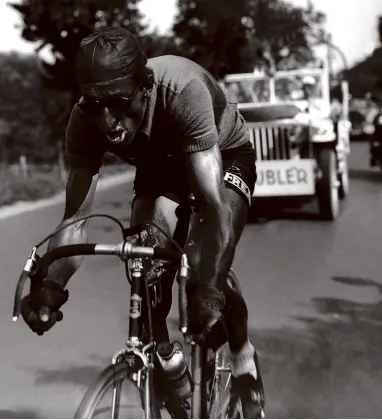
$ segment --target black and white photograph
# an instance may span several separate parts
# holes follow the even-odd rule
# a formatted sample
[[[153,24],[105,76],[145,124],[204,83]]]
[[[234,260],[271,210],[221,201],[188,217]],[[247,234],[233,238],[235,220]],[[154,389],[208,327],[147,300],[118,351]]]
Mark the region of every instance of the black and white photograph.
[[[311,419],[382,418],[382,0],[0,0],[0,419],[204,419]]]

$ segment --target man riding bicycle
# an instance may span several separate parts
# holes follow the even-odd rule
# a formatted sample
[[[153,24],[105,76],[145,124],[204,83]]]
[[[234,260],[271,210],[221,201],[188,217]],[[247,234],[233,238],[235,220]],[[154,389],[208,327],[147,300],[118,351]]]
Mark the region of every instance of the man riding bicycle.
[[[204,69],[190,60],[175,56],[163,56],[147,60],[136,38],[127,30],[119,27],[102,29],[82,40],[78,53],[76,64],[76,75],[82,95],[73,108],[67,128],[66,148],[70,171],[66,189],[66,204],[61,227],[90,213],[104,154],[110,152],[136,167],[131,222],[133,226],[149,220],[155,222],[172,234],[177,220],[174,209],[192,193],[196,199],[197,215],[192,221],[185,249],[189,258],[193,282],[188,288],[189,327],[197,343],[216,348],[226,332],[232,355],[232,390],[240,395],[244,414],[248,417],[264,405],[264,393],[255,349],[249,340],[247,327],[248,315],[246,304],[241,296],[223,286],[234,257],[235,249],[244,228],[256,179],[255,155],[245,123],[235,104],[230,102],[216,80]],[[59,308],[68,300],[68,292],[65,288],[70,278],[80,266],[81,258],[62,259],[53,264],[41,288],[34,290],[22,300],[22,317],[33,331],[40,334],[50,329],[62,315]],[[170,278],[163,282],[161,302],[152,309],[154,338],[157,343],[169,341],[166,319],[171,307],[172,283]],[[56,234],[49,243],[49,249],[86,240],[87,222],[80,221]],[[148,228],[147,244],[167,246],[164,237],[154,229]],[[51,310],[49,322],[42,322],[38,316],[41,306],[48,306]]]

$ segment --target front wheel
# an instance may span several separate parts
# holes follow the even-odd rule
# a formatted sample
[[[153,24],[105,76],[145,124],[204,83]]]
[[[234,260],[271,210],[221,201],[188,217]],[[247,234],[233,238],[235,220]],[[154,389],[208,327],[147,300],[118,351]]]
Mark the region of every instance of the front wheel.
[[[145,381],[139,390],[135,381],[134,381],[127,362],[121,362],[114,365],[111,365],[102,371],[88,390],[82,400],[74,416],[75,419],[83,419],[98,418],[102,419],[109,418],[113,419],[122,418],[146,418],[143,408],[142,400]],[[129,392],[129,396],[124,404],[123,399],[125,395],[125,391]],[[154,412],[149,418],[155,418]],[[122,386],[124,392],[122,397]]]
[[[338,217],[340,209],[339,206],[339,194],[338,189],[337,168],[336,155],[334,150],[330,148],[321,148],[316,151],[316,159],[322,177],[317,181],[317,194],[319,213],[323,220],[333,221]]]

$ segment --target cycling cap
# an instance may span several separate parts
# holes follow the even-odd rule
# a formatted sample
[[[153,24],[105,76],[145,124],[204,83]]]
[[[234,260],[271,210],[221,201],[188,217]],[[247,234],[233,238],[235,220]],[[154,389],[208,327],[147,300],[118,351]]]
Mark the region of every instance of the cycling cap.
[[[107,27],[93,33],[82,40],[76,59],[76,73],[77,79],[80,84],[89,84],[129,78],[134,80],[141,81],[144,77],[147,58],[142,49],[137,39],[131,32],[124,28],[120,27]]]

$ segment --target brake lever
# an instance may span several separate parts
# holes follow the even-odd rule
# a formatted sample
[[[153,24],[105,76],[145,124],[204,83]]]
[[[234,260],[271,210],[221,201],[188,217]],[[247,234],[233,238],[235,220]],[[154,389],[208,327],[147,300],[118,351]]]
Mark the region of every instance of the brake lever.
[[[14,300],[13,315],[12,320],[15,322],[19,318],[21,310],[21,302],[23,294],[23,291],[26,279],[30,276],[35,267],[38,256],[37,255],[37,249],[35,246],[32,250],[30,255],[25,264],[18,281],[16,288]]]

